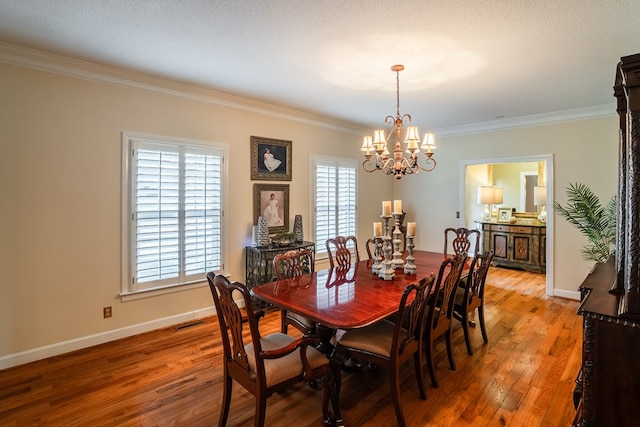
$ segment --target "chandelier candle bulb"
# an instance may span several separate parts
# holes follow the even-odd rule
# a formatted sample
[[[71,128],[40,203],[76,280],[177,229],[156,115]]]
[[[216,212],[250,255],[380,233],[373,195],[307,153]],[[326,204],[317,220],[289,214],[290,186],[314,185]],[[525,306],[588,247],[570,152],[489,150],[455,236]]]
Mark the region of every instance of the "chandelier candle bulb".
[[[371,151],[373,150],[372,137],[370,136],[365,136],[363,142],[363,144],[361,148],[361,151],[365,151],[365,156],[371,156]]]
[[[382,235],[382,223],[380,222],[375,222],[373,223],[374,227],[374,237],[381,237]]]
[[[411,236],[411,237],[415,236],[415,232],[416,224],[415,222],[408,222],[407,225],[407,236]]]
[[[382,215],[385,216],[391,216],[391,201],[383,201],[382,204]]]
[[[401,214],[402,212],[402,201],[400,200],[394,200],[394,214]]]

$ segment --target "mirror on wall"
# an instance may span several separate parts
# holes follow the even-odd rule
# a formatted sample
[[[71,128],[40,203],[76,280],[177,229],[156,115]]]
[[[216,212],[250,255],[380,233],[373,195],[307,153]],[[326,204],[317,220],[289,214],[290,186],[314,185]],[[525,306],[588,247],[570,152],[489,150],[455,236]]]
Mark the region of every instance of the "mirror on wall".
[[[466,217],[470,225],[476,221],[486,216],[487,205],[478,202],[478,188],[488,186],[502,189],[502,198],[500,203],[490,205],[494,218],[499,209],[509,209],[519,217],[528,218],[536,218],[543,207],[539,205],[540,201],[536,198],[535,187],[546,185],[546,161],[533,161],[531,162],[518,162],[475,164],[466,166]]]

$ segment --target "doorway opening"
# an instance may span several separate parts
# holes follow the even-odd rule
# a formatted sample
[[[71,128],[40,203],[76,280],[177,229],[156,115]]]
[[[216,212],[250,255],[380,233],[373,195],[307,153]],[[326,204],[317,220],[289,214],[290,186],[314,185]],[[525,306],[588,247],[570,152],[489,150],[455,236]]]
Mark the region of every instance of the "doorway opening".
[[[477,203],[475,190],[476,192],[478,185],[496,185],[491,173],[478,176],[478,166],[485,165],[507,168],[517,168],[518,164],[530,164],[535,166],[534,170],[521,171],[537,177],[538,185],[546,185],[547,206],[553,206],[553,155],[544,155],[522,156],[464,160],[460,160],[460,204],[461,222],[468,228],[477,228],[482,217],[482,212],[486,207]],[[553,261],[554,236],[553,215],[548,215],[546,225],[546,243],[545,248],[546,272],[546,295],[552,296],[554,292],[553,274],[554,270]],[[509,197],[505,191],[505,205],[515,211],[526,209],[527,194],[521,195],[522,183],[519,170],[513,183],[505,178],[499,185],[514,189],[513,193]],[[537,217],[536,212],[516,212],[516,215]],[[492,166],[487,168],[492,171]],[[488,182],[486,176],[490,177]],[[512,200],[507,199],[512,196]]]

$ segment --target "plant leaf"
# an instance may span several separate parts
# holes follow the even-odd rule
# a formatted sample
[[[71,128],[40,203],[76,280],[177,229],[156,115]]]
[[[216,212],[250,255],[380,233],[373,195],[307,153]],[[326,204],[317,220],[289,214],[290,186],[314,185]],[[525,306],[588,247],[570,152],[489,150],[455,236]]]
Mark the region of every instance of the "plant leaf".
[[[587,237],[589,243],[583,247],[582,254],[585,259],[605,263],[612,253],[612,247],[615,242],[616,234],[616,197],[614,196],[608,201],[605,207],[602,206],[599,199],[588,186],[580,183],[570,183],[567,188],[568,204],[564,206],[554,201],[554,208],[557,213],[577,228],[580,233]]]

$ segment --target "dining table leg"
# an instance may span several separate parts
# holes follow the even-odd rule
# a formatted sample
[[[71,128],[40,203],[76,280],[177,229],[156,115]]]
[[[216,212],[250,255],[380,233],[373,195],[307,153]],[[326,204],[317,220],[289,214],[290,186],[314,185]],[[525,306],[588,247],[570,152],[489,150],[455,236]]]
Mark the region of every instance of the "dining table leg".
[[[329,359],[333,353],[334,347],[331,341],[335,333],[335,329],[330,328],[320,324],[316,324],[316,329],[318,336],[320,340],[320,344],[317,349],[321,352]]]

